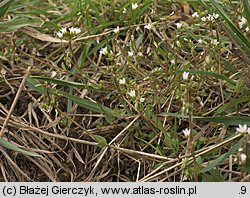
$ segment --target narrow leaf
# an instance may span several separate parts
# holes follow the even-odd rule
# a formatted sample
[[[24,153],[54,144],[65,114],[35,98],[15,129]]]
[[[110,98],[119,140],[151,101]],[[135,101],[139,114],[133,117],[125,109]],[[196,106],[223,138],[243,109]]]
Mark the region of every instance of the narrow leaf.
[[[221,155],[216,159],[208,163],[208,165],[199,172],[202,173],[209,171],[220,164],[222,161],[229,157],[229,155],[231,155],[239,149],[242,145],[242,141],[237,142],[235,145],[232,146],[232,147],[228,152]]]
[[[42,157],[41,155],[34,153],[29,152],[24,150],[20,148],[14,144],[2,138],[0,138],[0,146],[4,147],[11,150],[22,153],[22,154],[34,157]]]
[[[2,18],[7,11],[9,7],[14,1],[15,0],[5,0],[1,2],[0,3],[0,18]]]

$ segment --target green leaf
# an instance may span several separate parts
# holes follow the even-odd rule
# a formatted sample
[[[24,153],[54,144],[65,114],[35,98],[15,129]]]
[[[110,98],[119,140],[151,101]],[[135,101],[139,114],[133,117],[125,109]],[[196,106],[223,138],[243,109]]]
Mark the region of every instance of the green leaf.
[[[209,162],[207,166],[200,171],[200,173],[203,173],[209,171],[218,165],[224,160],[230,156],[228,155],[231,155],[236,151],[242,146],[242,140],[241,140],[234,145],[232,147],[228,152],[221,155],[216,159],[212,161]]]
[[[9,7],[14,1],[15,0],[5,0],[1,2],[0,5],[0,18],[2,18],[7,11]]]
[[[115,117],[116,117],[113,110],[107,107],[91,101],[89,100],[83,99],[77,96],[61,91],[53,88],[45,89],[45,87],[37,82],[33,79],[32,78],[28,78],[26,82],[27,85],[32,89],[42,94],[46,94],[46,93],[58,95],[63,96],[77,104],[80,105],[80,106],[95,112],[102,113],[103,113],[108,116]]]
[[[247,0],[243,0],[244,13],[249,24],[250,24],[250,10],[249,1]]]
[[[106,145],[107,147],[107,142],[105,138],[101,136],[97,135],[94,135],[93,137],[96,142],[97,142],[97,146],[101,148],[105,147]]]
[[[22,154],[34,157],[42,157],[41,155],[34,153],[29,152],[22,149],[10,142],[9,142],[6,140],[2,138],[0,138],[0,144],[1,146],[9,149],[15,151],[22,153]]]
[[[44,22],[39,18],[35,17],[23,17],[21,18],[15,18],[11,20],[3,22],[0,22],[0,32],[10,32],[19,28],[27,26],[37,27],[41,27],[42,26]]]
[[[105,90],[98,86],[98,84],[87,85],[85,84],[71,81],[58,79],[49,77],[37,76],[31,76],[28,78],[30,78],[43,81],[46,82],[59,85],[67,87],[78,88],[78,89],[83,88],[92,90],[100,92],[107,92],[105,93],[109,92]]]
[[[233,100],[228,103],[225,104],[218,109],[217,110],[215,113],[215,115],[221,114],[221,113],[225,111],[231,107],[233,107],[241,103],[250,101],[250,96],[247,96],[243,97],[236,99]]]

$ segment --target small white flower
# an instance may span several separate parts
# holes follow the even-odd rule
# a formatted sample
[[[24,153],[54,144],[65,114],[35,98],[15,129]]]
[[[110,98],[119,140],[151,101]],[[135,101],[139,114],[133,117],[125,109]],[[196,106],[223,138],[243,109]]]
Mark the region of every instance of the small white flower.
[[[203,43],[203,40],[202,39],[198,39],[198,43],[201,44]]]
[[[64,34],[63,32],[59,31],[56,33],[59,38],[62,38]]]
[[[247,22],[246,18],[242,17],[241,20],[241,21],[243,24],[244,26]]]
[[[199,16],[200,15],[196,12],[195,11],[192,15],[193,18],[198,18]]]
[[[207,20],[206,17],[202,17],[201,20],[204,22]]]
[[[187,129],[182,130],[183,134],[184,132],[185,137],[191,136],[190,135],[191,130],[186,128]]]
[[[242,29],[244,24],[242,24],[244,23],[240,21],[238,24],[239,24],[240,29]]]
[[[107,47],[105,47],[100,50],[100,54],[102,54],[106,55],[108,52]]]
[[[117,34],[118,34],[120,30],[119,26],[118,26],[112,31]]]
[[[243,163],[245,163],[247,158],[247,155],[242,153],[240,156],[242,164]]]
[[[250,127],[248,127],[247,131],[250,136]]]
[[[172,64],[175,64],[175,59],[173,59],[169,62]]]
[[[236,130],[237,132],[242,133],[248,132],[248,129],[246,124],[242,125],[240,123],[238,128],[236,128]]]
[[[145,100],[145,98],[140,98],[140,102],[142,102],[142,104]]]
[[[65,27],[63,28],[60,29],[60,30],[63,34],[67,32],[67,28]]]
[[[242,152],[243,150],[243,148],[239,148],[238,151],[238,152]]]
[[[211,21],[215,19],[214,18],[211,14],[208,14],[207,18],[206,16],[207,20]]]
[[[52,71],[51,76],[53,78],[56,76],[57,72],[56,71]]]
[[[134,10],[138,8],[138,4],[136,3],[132,3],[132,10]]]
[[[126,14],[127,12],[127,10],[125,6],[123,9],[123,12],[121,13]]]
[[[126,82],[125,78],[123,78],[119,80],[119,84],[123,84],[123,86]]]
[[[128,51],[128,56],[130,57],[134,55],[134,52],[132,51]]]
[[[152,30],[153,25],[150,23],[149,23],[143,27],[147,29],[149,30]]]
[[[249,32],[249,27],[246,27],[245,30],[247,32]]]
[[[183,72],[183,80],[188,80],[189,72]]]
[[[136,96],[135,91],[136,90],[130,90],[128,93],[131,97],[135,97]]]
[[[217,19],[219,16],[220,15],[216,13],[212,13],[214,14],[212,15],[214,19]]]
[[[177,30],[178,29],[180,29],[183,25],[183,23],[176,23]]]
[[[219,43],[220,42],[216,39],[214,39],[211,41],[213,45],[217,46]]]
[[[81,29],[79,28],[70,27],[69,30],[70,34],[75,35],[79,34],[81,31]]]

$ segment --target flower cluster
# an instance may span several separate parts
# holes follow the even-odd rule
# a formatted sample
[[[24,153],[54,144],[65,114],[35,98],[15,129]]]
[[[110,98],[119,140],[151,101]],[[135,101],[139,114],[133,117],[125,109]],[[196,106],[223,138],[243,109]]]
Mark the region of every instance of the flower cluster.
[[[218,18],[219,16],[219,14],[214,13],[212,14],[213,15],[209,14],[205,17],[202,17],[201,20],[205,22],[206,21],[212,21]]]
[[[81,29],[72,27],[68,28],[64,27],[65,28],[62,28],[56,33],[59,38],[62,38],[66,36],[70,37],[74,37],[75,36],[81,32]]]

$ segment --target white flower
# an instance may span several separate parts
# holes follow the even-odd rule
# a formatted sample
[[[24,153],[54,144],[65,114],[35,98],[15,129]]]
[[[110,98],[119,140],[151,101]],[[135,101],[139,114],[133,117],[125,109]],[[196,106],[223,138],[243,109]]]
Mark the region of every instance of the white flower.
[[[123,78],[119,80],[119,84],[123,84],[123,86],[126,82],[125,78]]]
[[[106,55],[108,52],[107,47],[105,47],[100,50],[100,54],[102,54]]]
[[[128,51],[128,56],[130,57],[134,55],[134,52],[132,51]]]
[[[138,4],[136,3],[132,3],[132,10],[134,10],[138,8]]]
[[[176,23],[177,29],[180,29],[183,25],[183,23]]]
[[[60,29],[60,30],[63,34],[67,32],[67,28],[65,27],[63,28]]]
[[[188,80],[189,72],[183,72],[183,80]]]
[[[175,11],[172,11],[170,14],[170,16],[173,16],[175,13]]]
[[[238,23],[240,28],[241,30],[244,24],[243,23],[243,22],[240,21],[240,22]]]
[[[75,35],[79,34],[81,31],[81,29],[79,28],[70,27],[69,30],[70,34]]]
[[[250,127],[248,127],[247,131],[250,136]]]
[[[217,46],[219,43],[220,42],[216,39],[214,39],[211,41],[213,45]]]
[[[247,21],[246,18],[242,17],[240,21],[241,22],[238,22],[240,29],[242,29],[242,28],[246,23],[247,25]]]
[[[173,58],[170,62],[171,64],[175,64],[175,60]]]
[[[207,20],[206,17],[202,17],[201,20],[204,22]]]
[[[201,44],[203,43],[203,40],[202,39],[198,39],[198,43]]]
[[[242,125],[240,123],[238,128],[236,128],[236,130],[237,132],[242,133],[248,132],[248,129],[246,124]]]
[[[195,11],[192,15],[193,18],[198,18],[199,16],[200,15],[196,12]]]
[[[118,34],[120,30],[119,26],[118,26],[112,31],[117,34]]]
[[[249,27],[246,27],[245,30],[247,32],[249,32]]]
[[[142,104],[145,100],[145,98],[140,98],[140,102],[142,102]]]
[[[206,16],[207,20],[211,21],[215,19],[214,18],[213,15],[209,14],[208,14],[207,18]]]
[[[56,71],[52,71],[51,76],[53,78],[56,76],[57,72]]]
[[[191,130],[186,128],[187,129],[182,130],[183,134],[184,132],[185,137],[191,136],[190,135]]]
[[[153,25],[150,23],[149,23],[143,27],[147,29],[149,30],[152,30]]]
[[[247,155],[242,153],[240,156],[242,164],[243,162],[244,164],[247,158]]]
[[[214,14],[212,15],[214,19],[217,19],[219,16],[220,15],[216,13],[212,13]]]
[[[64,34],[63,32],[59,31],[56,33],[59,38],[62,38]]]
[[[243,24],[244,26],[247,22],[246,18],[242,17],[241,20],[241,21]]]
[[[136,90],[130,90],[128,93],[131,97],[135,97],[136,96],[135,91]]]
[[[121,13],[126,14],[127,12],[127,10],[125,6],[123,9],[123,12]]]

